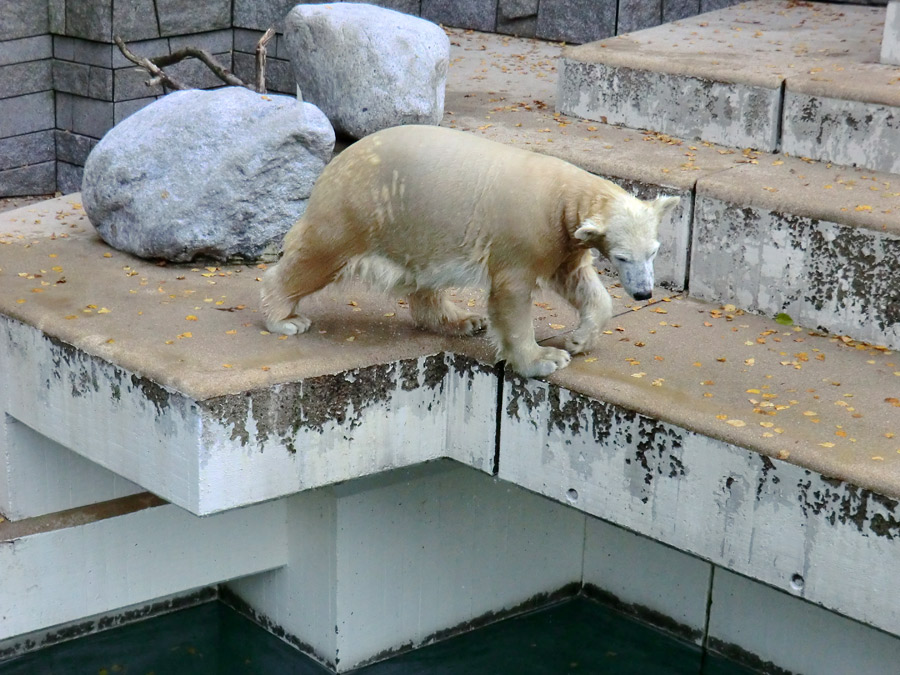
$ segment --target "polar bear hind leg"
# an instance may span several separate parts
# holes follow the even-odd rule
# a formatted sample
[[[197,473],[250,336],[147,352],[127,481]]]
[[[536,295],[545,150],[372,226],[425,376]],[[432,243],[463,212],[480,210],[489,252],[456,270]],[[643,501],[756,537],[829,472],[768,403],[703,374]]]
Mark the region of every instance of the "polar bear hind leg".
[[[487,326],[485,317],[461,309],[448,297],[446,290],[419,289],[408,296],[411,314],[415,323],[419,328],[454,335],[460,335],[471,336],[483,330]]]
[[[274,266],[269,268],[262,277],[262,306],[266,328],[271,332],[292,335],[306,332],[312,323],[308,318],[298,314],[298,302],[303,298],[319,290],[334,280],[346,262],[346,258],[314,246],[286,249],[280,261]]]

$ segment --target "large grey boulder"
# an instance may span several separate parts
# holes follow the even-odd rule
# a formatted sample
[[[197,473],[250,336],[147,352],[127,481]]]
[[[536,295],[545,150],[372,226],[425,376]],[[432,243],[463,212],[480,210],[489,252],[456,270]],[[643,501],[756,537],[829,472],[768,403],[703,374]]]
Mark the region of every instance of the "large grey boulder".
[[[443,117],[444,95],[449,59],[449,39],[440,27],[428,21],[388,9],[362,3],[337,3],[330,4],[296,5],[285,18],[285,37],[295,76],[303,98],[321,108],[338,131],[358,139],[383,128],[404,124],[438,124]]]
[[[258,94],[238,86],[209,91],[191,90],[174,92],[133,114],[111,129],[92,151],[86,162],[82,187],[84,208],[99,234],[109,245],[141,257],[186,262],[201,254],[221,261],[233,257],[255,260],[276,252],[286,231],[303,213],[314,183],[332,154],[335,134],[325,115],[315,106],[284,96]]]

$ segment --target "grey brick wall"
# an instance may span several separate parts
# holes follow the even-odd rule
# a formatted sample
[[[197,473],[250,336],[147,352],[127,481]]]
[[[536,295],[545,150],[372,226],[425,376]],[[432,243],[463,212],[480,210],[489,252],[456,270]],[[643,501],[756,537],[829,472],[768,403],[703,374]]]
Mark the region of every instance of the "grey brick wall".
[[[264,29],[278,27],[295,0],[0,0],[0,196],[78,191],[86,155],[109,128],[166,92],[161,86],[146,87],[147,75],[128,62],[113,44],[113,36],[122,36],[136,53],[147,56],[164,55],[189,44],[206,48],[245,81],[254,81],[255,46]],[[450,26],[569,42],[585,42],[678,19],[734,3],[738,0],[371,0],[375,4],[422,17]],[[267,85],[271,91],[292,94],[296,88],[280,34],[268,49]],[[167,69],[190,85],[205,88],[220,86],[219,80],[197,61],[187,61]]]

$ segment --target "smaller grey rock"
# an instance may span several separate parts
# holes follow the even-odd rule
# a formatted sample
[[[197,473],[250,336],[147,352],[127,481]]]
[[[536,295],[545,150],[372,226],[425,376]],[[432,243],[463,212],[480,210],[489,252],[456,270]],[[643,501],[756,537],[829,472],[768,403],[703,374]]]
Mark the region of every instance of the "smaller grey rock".
[[[295,76],[303,97],[321,108],[338,131],[357,139],[384,128],[404,124],[438,124],[443,116],[444,94],[449,63],[449,39],[440,27],[428,21],[388,9],[360,3],[296,5],[285,18],[285,36]]]
[[[331,157],[335,133],[322,112],[309,103],[302,104],[292,97],[258,94],[239,86],[210,91],[192,90],[175,92],[139,110],[111,129],[87,157],[82,188],[85,211],[102,238],[113,247],[142,257],[187,262],[200,255],[222,260],[235,257],[254,261],[278,250],[283,236],[305,210],[313,184]]]

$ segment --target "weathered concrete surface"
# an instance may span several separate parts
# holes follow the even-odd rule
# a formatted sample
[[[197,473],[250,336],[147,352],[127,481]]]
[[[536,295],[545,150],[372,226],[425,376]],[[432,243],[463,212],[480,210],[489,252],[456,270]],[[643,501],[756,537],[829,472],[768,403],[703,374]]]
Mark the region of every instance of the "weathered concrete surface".
[[[900,0],[890,0],[887,5],[886,14],[882,39],[880,57],[881,63],[889,65],[900,65]]]
[[[684,639],[701,645],[706,625],[710,578],[713,571],[711,564],[688,554],[610,524],[599,519],[588,517],[585,523],[584,556],[582,576],[586,594],[617,607]],[[567,494],[567,503],[572,503]]]
[[[78,203],[64,199],[4,214],[2,231],[13,230],[0,248],[0,281],[5,289],[0,337],[5,346],[0,405],[12,417],[67,448],[193,512],[205,514],[290,494],[296,491],[447,456],[484,471],[492,470],[497,379],[486,340],[456,341],[414,329],[405,303],[358,289],[335,289],[312,300],[309,313],[316,326],[300,340],[281,339],[264,331],[258,316],[257,267],[160,267],[110,249],[89,228]],[[16,239],[17,226],[30,230],[28,238]],[[460,293],[460,303],[481,296]],[[26,262],[23,252],[37,255]]]
[[[900,88],[894,87],[897,94],[893,105],[838,98],[835,91],[820,95],[805,92],[790,79],[784,95],[784,104],[782,149],[785,153],[849,165],[867,167],[874,170],[896,173],[900,172]],[[900,67],[893,75],[900,79]]]
[[[900,642],[894,637],[867,627],[807,602],[798,602],[789,595],[766,587],[726,570],[717,569],[713,582],[708,643],[709,649],[739,660],[748,660],[763,672],[786,673],[814,673],[818,675],[845,675],[852,672],[865,673],[891,673],[900,659]],[[847,576],[851,578],[867,572],[863,567],[852,569],[848,563]],[[890,595],[890,590],[881,588]]]
[[[445,461],[298,495],[287,500],[292,539],[288,564],[282,569],[229,584],[242,609],[252,608],[252,616],[272,631],[343,673],[357,666],[491,622],[518,606],[519,611],[545,603],[563,588],[572,595],[580,585],[585,515],[549,502],[521,489]]]
[[[565,50],[556,107],[564,113],[733,146],[775,150],[781,142],[779,126],[784,123],[784,138],[801,138],[811,124],[830,126],[845,132],[843,117],[836,121],[827,116],[795,127],[796,111],[788,108],[781,119],[781,86],[799,96],[841,99],[861,121],[870,113],[863,104],[888,106],[880,115],[896,119],[898,69],[878,65],[878,42],[884,19],[884,8],[779,1],[775,2],[751,2],[638,32]],[[818,159],[847,162],[837,151],[843,146],[842,139],[819,149]],[[864,157],[863,165],[886,170],[885,154]],[[835,157],[826,153],[834,147]]]
[[[500,477],[619,525],[780,589],[792,590],[803,598],[900,636],[900,613],[891,594],[885,592],[900,569],[895,547],[900,533],[900,505],[897,501],[778,459],[773,459],[719,440],[547,382],[507,378],[500,435]],[[777,420],[755,415],[742,424],[758,428],[755,418]],[[847,570],[863,570],[865,575],[848,575]]]
[[[900,254],[900,186],[895,175],[835,167],[788,158],[760,157],[757,165],[699,179],[694,219],[690,289],[693,296],[715,302],[727,302],[772,316],[785,311],[800,325],[820,328],[900,349],[900,283],[895,272]]]
[[[279,567],[287,562],[286,508],[284,502],[273,502],[202,519],[171,505],[160,505],[75,525],[70,523],[31,534],[18,533],[16,523],[0,524],[0,564],[5,573],[0,578],[0,640],[56,625],[226,580]]]
[[[3,412],[0,416],[0,464],[4,467],[0,474],[0,513],[12,520],[30,518],[141,492],[138,486],[59,445]],[[5,370],[9,367],[0,355],[0,369]]]
[[[595,42],[580,48],[573,48],[563,61],[556,107],[567,114],[638,129],[648,129],[685,138],[742,147],[747,146],[771,151],[777,148],[781,92],[779,87],[750,86],[740,83],[722,83],[703,78],[672,74],[585,61],[591,57],[575,50],[594,48]]]

